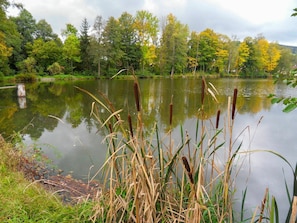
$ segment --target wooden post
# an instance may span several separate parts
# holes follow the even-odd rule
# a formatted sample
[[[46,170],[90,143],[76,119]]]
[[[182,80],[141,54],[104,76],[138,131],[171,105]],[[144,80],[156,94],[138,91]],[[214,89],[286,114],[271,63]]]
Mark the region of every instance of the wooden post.
[[[17,87],[17,93],[19,106],[22,110],[23,109],[27,107],[26,102],[26,96],[25,85],[23,84],[18,84]]]
[[[17,87],[17,96],[20,97],[25,97],[26,96],[25,85],[23,84],[18,84]]]

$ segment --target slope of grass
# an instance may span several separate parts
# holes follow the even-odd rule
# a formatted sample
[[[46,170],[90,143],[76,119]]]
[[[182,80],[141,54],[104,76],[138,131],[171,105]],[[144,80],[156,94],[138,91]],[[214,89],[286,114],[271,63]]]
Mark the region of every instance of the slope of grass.
[[[37,182],[33,183],[24,178],[23,172],[17,171],[18,161],[21,160],[19,151],[14,150],[12,145],[3,141],[3,139],[0,139],[0,214],[0,222],[92,222],[89,220],[92,213],[92,203],[83,203],[72,206],[63,204],[59,198],[53,194],[48,192],[39,184]]]

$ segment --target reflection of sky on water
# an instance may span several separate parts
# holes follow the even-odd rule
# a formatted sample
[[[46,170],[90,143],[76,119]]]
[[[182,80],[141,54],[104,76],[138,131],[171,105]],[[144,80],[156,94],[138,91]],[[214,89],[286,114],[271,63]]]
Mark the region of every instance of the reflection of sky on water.
[[[42,148],[44,152],[50,159],[54,160],[54,165],[61,169],[65,171],[65,174],[71,173],[74,177],[78,177],[86,180],[90,170],[91,170],[90,175],[92,176],[100,167],[104,161],[106,157],[106,145],[102,143],[102,139],[100,135],[95,132],[97,131],[94,127],[90,132],[86,130],[85,122],[74,128],[71,127],[71,124],[64,122],[60,121],[54,131],[45,130],[42,135],[38,140],[38,145]],[[28,144],[32,143],[31,140],[25,137],[26,141]]]
[[[287,213],[289,205],[285,188],[285,182],[284,177],[287,180],[290,192],[292,192],[293,175],[287,163],[279,157],[268,152],[257,152],[251,154],[244,167],[236,180],[237,187],[243,190],[246,186],[248,190],[246,203],[246,208],[260,206],[262,200],[264,196],[265,190],[268,186],[270,195],[275,196],[278,203],[279,212],[283,218]],[[251,125],[251,135],[255,134],[250,146],[249,150],[271,150],[279,154],[289,161],[294,169],[296,162],[297,148],[296,133],[294,130],[296,127],[297,111],[294,111],[288,114],[282,113],[282,105],[272,105],[270,112],[262,111],[253,116],[249,115],[241,115],[236,117],[235,129],[243,128],[246,125]],[[257,128],[257,123],[262,115],[264,117]],[[238,191],[238,199],[241,200],[241,191]],[[248,142],[244,142],[244,147],[248,148]],[[285,222],[282,218],[280,222]],[[246,181],[248,175],[248,181]]]

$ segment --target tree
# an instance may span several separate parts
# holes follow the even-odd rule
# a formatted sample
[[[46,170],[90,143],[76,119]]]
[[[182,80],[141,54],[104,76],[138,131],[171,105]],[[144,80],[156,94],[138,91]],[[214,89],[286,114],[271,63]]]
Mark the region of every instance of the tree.
[[[107,21],[106,25],[102,34],[103,38],[102,42],[106,53],[105,55],[106,65],[106,71],[109,73],[110,68],[116,69],[121,68],[122,64],[121,63],[121,59],[124,54],[124,53],[121,47],[121,34],[120,30],[119,21],[114,18],[115,17],[110,17]]]
[[[277,66],[276,71],[282,75],[289,75],[290,72],[292,68],[297,61],[297,55],[293,55],[292,52],[292,50],[286,47],[280,47],[280,53],[281,55]]]
[[[244,70],[244,65],[247,61],[249,57],[250,53],[250,49],[249,46],[246,41],[244,41],[240,43],[238,49],[238,54],[236,60],[235,67],[236,73],[240,73],[243,68]]]
[[[18,31],[21,35],[22,37],[22,44],[23,48],[28,42],[33,42],[35,36],[36,30],[37,29],[36,22],[31,13],[25,9],[22,9],[20,12],[19,16],[13,18],[13,20],[17,26]]]
[[[35,58],[36,62],[37,69],[39,73],[44,73],[42,72],[47,71],[47,68],[55,62],[58,62],[63,58],[61,57],[62,53],[62,43],[60,39],[47,41],[46,42],[41,38],[34,40],[33,44],[28,44],[27,47],[29,56]]]
[[[95,23],[94,21],[93,29],[94,33],[90,41],[89,53],[92,57],[93,58],[93,62],[97,64],[97,74],[99,78],[101,75],[101,62],[105,54],[105,51],[103,45],[103,34],[105,23],[102,17],[103,16],[96,16]]]
[[[66,29],[62,31],[62,35],[66,36],[66,39],[64,43],[62,51],[63,57],[66,61],[68,66],[68,69],[66,69],[72,73],[73,73],[74,67],[74,63],[76,63],[81,62],[80,53],[80,42],[77,36],[77,30],[74,26],[70,24],[66,24]]]
[[[141,52],[140,47],[136,42],[136,32],[134,28],[134,19],[132,15],[126,12],[124,12],[120,17],[118,21],[119,21],[119,29],[121,40],[121,47],[120,47],[123,53],[122,58],[121,56],[122,66],[128,70],[131,66],[135,69],[139,68],[139,64],[141,59]]]
[[[80,34],[80,38],[79,36],[80,41],[81,65],[80,63],[82,71],[89,70],[90,70],[90,58],[88,48],[89,50],[90,44],[90,40],[89,31],[90,27],[86,18],[84,18],[81,25]]]
[[[270,43],[268,47],[267,54],[267,62],[266,71],[270,73],[277,67],[279,60],[281,56],[281,53],[279,49],[279,45],[275,43]]]
[[[141,63],[142,67],[142,71],[144,71],[145,66],[153,64],[153,63],[156,58],[156,48],[155,46],[157,37],[158,29],[158,25],[159,21],[158,18],[151,13],[147,11],[141,10],[142,11],[137,11],[134,24],[134,28],[136,29],[136,35],[137,41],[140,46],[142,53]]]
[[[66,29],[63,29],[61,35],[62,33],[62,36],[66,37],[66,38],[71,35],[77,36],[78,32],[78,31],[73,25],[68,23],[67,25],[66,23]]]
[[[210,29],[206,29],[199,34],[199,46],[198,53],[199,51],[198,58],[198,62],[200,69],[204,72],[212,72],[214,68],[215,62],[217,58],[217,54],[218,44],[219,41],[218,36],[214,31]]]
[[[218,34],[218,45],[216,51],[216,57],[215,61],[214,66],[218,73],[222,73],[227,72],[228,68],[229,56],[230,51],[228,50],[231,48],[229,48],[231,40],[228,36],[220,34]]]
[[[188,49],[187,44],[187,40],[189,33],[188,26],[181,24],[171,13],[167,17],[166,23],[163,31],[161,39],[160,54],[159,53],[160,61],[160,71],[171,74],[171,76],[176,72],[182,73],[184,68],[186,68],[187,64],[187,53]]]
[[[46,22],[46,20],[42,19],[41,21],[40,19],[36,25],[36,30],[34,35],[35,37],[35,39],[41,38],[42,39],[45,41],[49,41],[55,39],[59,38],[58,37],[55,33],[54,35],[51,25]]]
[[[199,35],[198,33],[193,31],[194,32],[191,32],[190,38],[188,42],[188,67],[193,73],[195,75],[197,69],[198,63],[198,59],[199,41]]]

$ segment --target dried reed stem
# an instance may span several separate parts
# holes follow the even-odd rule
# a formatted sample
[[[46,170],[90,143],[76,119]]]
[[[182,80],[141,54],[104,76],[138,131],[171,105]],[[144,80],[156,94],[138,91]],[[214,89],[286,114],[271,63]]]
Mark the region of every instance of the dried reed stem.
[[[292,208],[292,212],[290,218],[290,223],[294,223],[296,222],[297,212],[297,196],[295,196],[293,197]]]
[[[268,189],[267,187],[265,193],[264,197],[262,201],[260,213],[259,220],[258,222],[261,223],[263,219],[263,216],[266,203],[268,194]]]

